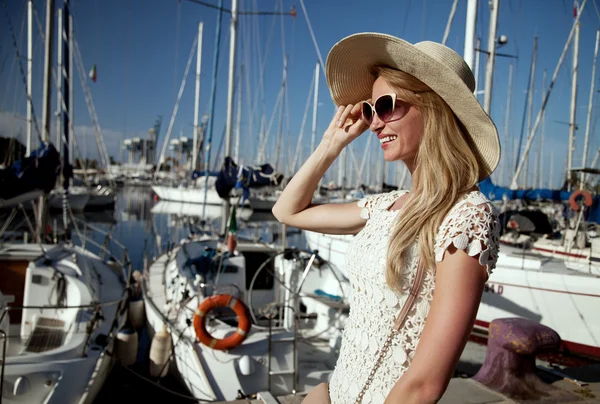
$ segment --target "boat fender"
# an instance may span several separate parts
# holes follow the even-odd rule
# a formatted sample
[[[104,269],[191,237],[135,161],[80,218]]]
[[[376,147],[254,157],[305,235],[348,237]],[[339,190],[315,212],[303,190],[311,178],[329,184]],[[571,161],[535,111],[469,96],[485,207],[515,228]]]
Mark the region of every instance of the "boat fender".
[[[255,367],[254,360],[247,355],[243,355],[239,360],[238,362],[238,366],[239,370],[242,375],[247,376],[255,372]]]
[[[248,307],[240,300],[228,294],[218,294],[220,295],[211,296],[205,299],[198,307],[193,319],[193,323],[197,338],[203,344],[215,350],[226,350],[234,348],[240,345],[246,338],[251,328],[251,321]],[[238,318],[238,327],[234,333],[223,339],[217,339],[212,337],[208,332],[206,328],[206,315],[212,310],[219,307],[229,307],[234,311]]]
[[[138,347],[138,335],[135,329],[129,326],[123,326],[117,334],[116,346],[115,349],[117,359],[125,366],[131,366],[136,362]]]
[[[128,310],[128,317],[133,327],[137,330],[143,327],[145,323],[144,301],[140,296],[136,296],[129,299]]]
[[[587,191],[583,190],[580,189],[573,192],[569,199],[569,203],[571,208],[575,211],[579,211],[580,208],[579,197],[583,197],[584,201],[584,205],[589,208],[592,204],[592,198],[591,194]]]
[[[149,358],[150,362],[149,372],[152,377],[162,378],[167,375],[169,367],[168,362],[170,361],[172,348],[172,343],[171,336],[168,331],[166,325],[163,326],[154,336],[151,343]]]

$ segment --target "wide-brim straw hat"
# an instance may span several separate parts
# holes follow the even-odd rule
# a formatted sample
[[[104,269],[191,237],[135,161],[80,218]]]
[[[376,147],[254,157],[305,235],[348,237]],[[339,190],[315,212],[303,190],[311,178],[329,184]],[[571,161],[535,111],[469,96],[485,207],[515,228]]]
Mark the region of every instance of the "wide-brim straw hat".
[[[496,168],[500,160],[501,150],[497,129],[490,117],[484,110],[474,95],[475,81],[472,71],[462,57],[453,50],[441,44],[429,41],[425,41],[414,44],[387,34],[367,32],[355,34],[344,38],[333,46],[327,58],[326,67],[326,76],[331,95],[336,105],[354,104],[371,98],[373,82],[377,79],[372,73],[372,68],[377,65],[387,66],[408,73],[426,84],[445,101],[465,128],[471,140],[471,146],[478,160],[480,181],[488,177]]]

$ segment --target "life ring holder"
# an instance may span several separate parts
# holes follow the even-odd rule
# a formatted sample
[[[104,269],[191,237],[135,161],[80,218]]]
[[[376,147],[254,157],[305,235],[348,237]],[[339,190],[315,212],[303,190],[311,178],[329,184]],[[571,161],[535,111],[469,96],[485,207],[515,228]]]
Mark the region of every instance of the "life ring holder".
[[[578,198],[583,197],[584,203],[582,204],[586,207],[590,207],[593,204],[591,192],[580,189],[573,192],[569,199],[569,204],[572,209],[576,212],[580,211],[581,205]]]
[[[246,338],[251,328],[252,323],[248,308],[243,301],[229,294],[218,294],[207,298],[199,305],[194,315],[193,324],[196,335],[199,341],[203,344],[215,350],[225,350],[232,349],[240,345]],[[234,333],[227,337],[222,339],[213,338],[206,328],[206,316],[212,310],[220,307],[229,307],[234,311],[238,318],[238,327]]]

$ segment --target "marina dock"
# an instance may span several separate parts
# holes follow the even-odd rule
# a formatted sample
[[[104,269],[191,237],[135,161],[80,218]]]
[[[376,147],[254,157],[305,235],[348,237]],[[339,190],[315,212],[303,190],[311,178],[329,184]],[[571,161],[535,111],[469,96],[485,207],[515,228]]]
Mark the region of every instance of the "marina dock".
[[[479,370],[485,358],[486,346],[473,342],[469,342],[462,355],[453,378],[439,404],[509,404],[534,403],[538,404],[561,403],[569,404],[600,403],[600,363],[578,367],[573,367],[562,370],[552,369],[551,364],[538,359],[537,364],[539,369],[537,375],[545,382],[566,392],[572,394],[573,400],[566,401],[562,398],[553,397],[537,400],[524,400],[512,399],[501,394],[472,379],[471,376]],[[259,393],[260,398],[230,401],[223,401],[215,404],[301,404],[306,393],[275,397],[267,393]],[[553,374],[543,369],[552,370]],[[564,372],[564,377],[558,376]]]

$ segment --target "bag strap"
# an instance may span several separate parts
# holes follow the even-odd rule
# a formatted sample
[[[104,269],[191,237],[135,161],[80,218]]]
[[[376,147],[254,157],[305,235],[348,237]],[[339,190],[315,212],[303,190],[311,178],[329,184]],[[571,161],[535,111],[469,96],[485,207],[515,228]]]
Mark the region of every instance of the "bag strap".
[[[396,318],[393,329],[396,331],[399,331],[405,322],[409,312],[411,311],[420,292],[421,286],[424,280],[425,276],[425,272],[424,265],[419,264],[418,266],[416,275],[410,290],[407,299],[402,308],[401,311]]]
[[[413,307],[418,296],[426,273],[424,266],[419,263],[416,274],[407,299],[402,308],[395,321],[392,329],[382,347],[379,351],[378,356],[372,369],[361,391],[356,399],[355,404],[361,404],[365,394],[384,358],[391,346],[393,339],[403,325],[409,313]]]

